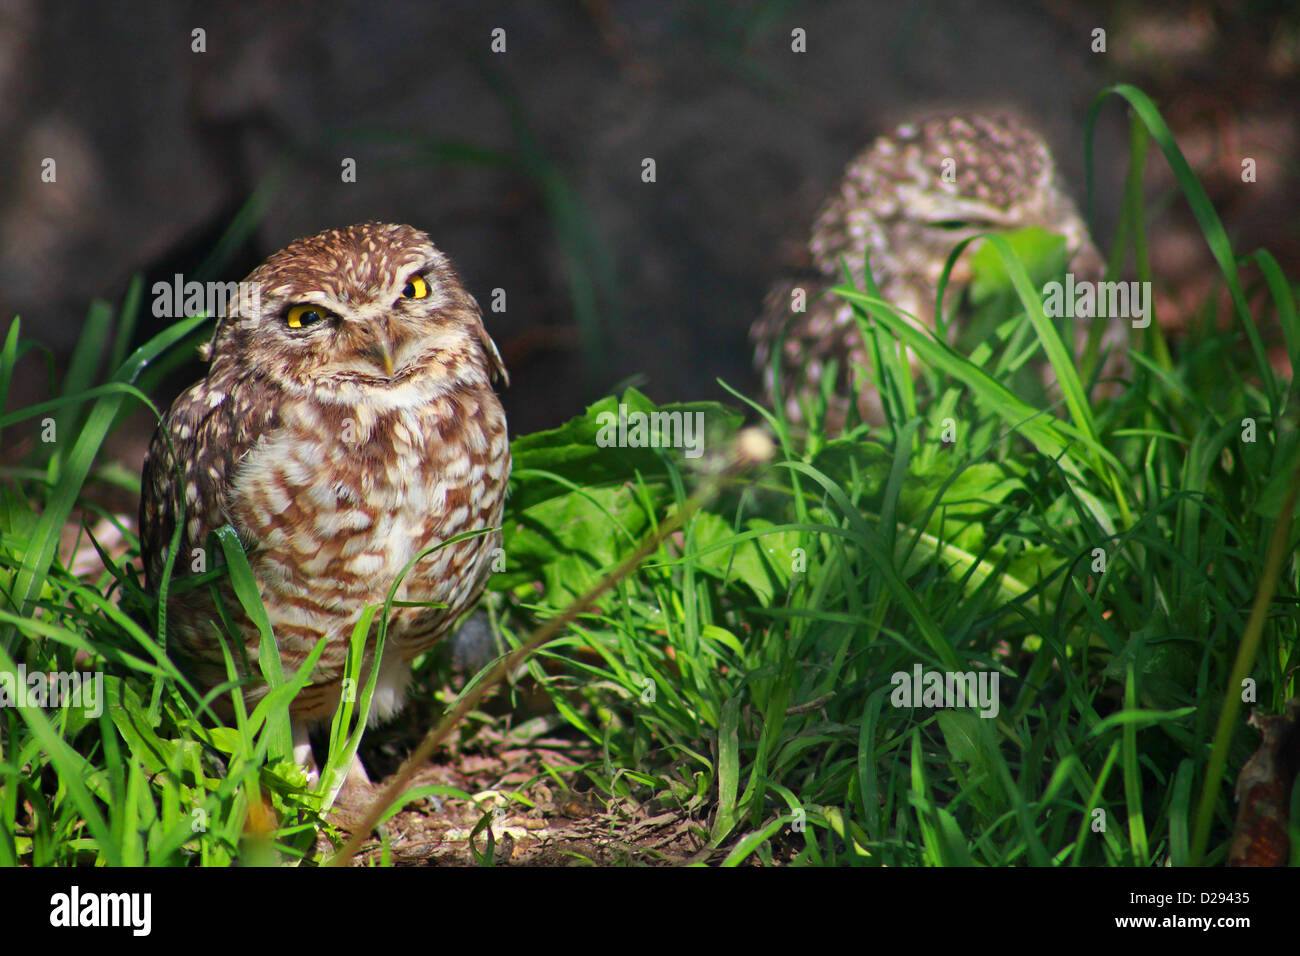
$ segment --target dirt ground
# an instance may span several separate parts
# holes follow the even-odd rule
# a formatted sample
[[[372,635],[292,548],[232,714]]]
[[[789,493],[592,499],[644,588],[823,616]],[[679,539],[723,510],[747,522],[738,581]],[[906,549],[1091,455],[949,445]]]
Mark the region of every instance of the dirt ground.
[[[576,768],[599,758],[599,753],[562,736],[541,736],[522,744],[497,729],[483,729],[476,735],[472,751],[437,758],[412,778],[410,789],[433,785],[457,788],[473,798],[429,796],[405,806],[364,843],[351,866],[374,866],[387,861],[394,866],[449,866],[490,865],[531,866],[635,865],[656,866],[716,861],[726,852],[707,849],[707,820],[692,820],[677,810],[643,805],[631,799],[605,799],[589,788]],[[335,839],[348,835],[363,814],[369,794],[353,794],[327,818],[336,828]],[[316,846],[322,858],[333,854],[335,846],[324,833]],[[391,757],[399,748],[391,741],[379,746]],[[375,793],[388,783],[387,777],[376,781]]]

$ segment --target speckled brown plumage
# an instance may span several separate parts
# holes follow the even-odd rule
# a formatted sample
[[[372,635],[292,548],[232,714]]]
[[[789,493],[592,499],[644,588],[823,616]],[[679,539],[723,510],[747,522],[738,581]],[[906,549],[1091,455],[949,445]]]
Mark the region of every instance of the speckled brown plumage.
[[[338,701],[349,636],[364,607],[382,601],[409,559],[461,532],[499,528],[510,464],[505,416],[489,379],[507,376],[475,303],[444,256],[424,234],[408,226],[369,223],[296,240],[249,275],[261,296],[253,315],[236,311],[220,320],[210,349],[211,370],[174,403],[153,441],[142,474],[141,543],[149,584],[158,587],[174,523],[185,515],[173,583],[190,572],[193,549],[207,547],[211,530],[233,524],[246,549],[287,673],[299,666],[322,635],[328,640],[312,681],[290,707],[296,730],[332,715]],[[495,531],[434,551],[408,571],[396,600],[445,603],[446,608],[402,607],[393,610],[371,716],[380,719],[401,708],[413,659],[441,637],[482,591],[501,535]],[[176,593],[169,603],[169,638],[206,687],[226,679],[209,589]],[[253,662],[260,638],[226,583],[220,588]],[[290,328],[290,309],[310,305],[318,319]]]
[[[818,392],[825,368],[833,358],[838,364],[833,418],[843,420],[849,383],[846,364],[871,367],[849,304],[827,290],[841,283],[845,261],[860,288],[865,253],[884,298],[932,328],[937,282],[949,253],[958,242],[977,233],[1037,226],[1066,238],[1076,276],[1096,278],[1102,264],[1077,209],[1059,182],[1049,148],[1039,134],[1011,117],[937,116],[898,127],[892,134],[880,137],[852,161],[817,216],[807,248],[808,267],[774,284],[752,329],[756,366],[763,378],[767,401],[774,402],[773,355],[780,332],[786,334],[778,362],[783,385],[780,398],[791,421],[802,421],[799,399],[812,400]],[[868,381],[859,393],[859,410],[865,420],[878,422],[883,418],[878,392]],[[967,278],[969,249],[954,270],[944,310],[950,309]],[[805,312],[792,311],[792,292],[798,287],[806,292]]]

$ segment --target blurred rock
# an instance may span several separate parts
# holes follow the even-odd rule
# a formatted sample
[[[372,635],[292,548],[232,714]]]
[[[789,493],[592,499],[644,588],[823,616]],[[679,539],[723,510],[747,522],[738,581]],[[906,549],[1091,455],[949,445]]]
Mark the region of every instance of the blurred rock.
[[[498,287],[508,294],[505,313],[487,313],[489,327],[514,364],[506,402],[515,434],[554,424],[620,381],[643,372],[655,399],[723,397],[715,377],[755,392],[745,335],[773,273],[850,157],[871,137],[916,108],[1009,105],[1043,129],[1082,200],[1084,115],[1091,100],[1121,67],[1121,57],[1091,53],[1089,31],[1099,23],[1119,32],[1113,47],[1158,88],[1196,94],[1266,118],[1291,103],[1233,100],[1244,80],[1212,65],[1235,42],[1215,19],[1143,19],[1141,6],[1117,3],[1103,13],[1069,1],[1035,5],[948,0],[923,5],[777,2],[674,4],[629,0],[519,4],[497,0],[269,5],[247,2],[91,5],[9,0],[0,4],[0,162],[0,329],[17,312],[43,341],[64,353],[75,342],[90,297],[119,298],[131,274],[190,268],[281,158],[288,164],[250,246],[232,260],[230,280],[293,237],[360,219],[407,221],[433,234],[485,308]],[[1273,137],[1271,184],[1241,203],[1235,231],[1250,249],[1255,215],[1293,229],[1297,176],[1273,161],[1294,154],[1294,117],[1281,134],[1259,119],[1241,120],[1241,150],[1254,150],[1256,136]],[[1125,113],[1117,103],[1104,108],[1098,135],[1098,235],[1113,231],[1124,164]],[[588,290],[603,332],[603,352],[584,356],[573,291]],[[1295,83],[1294,60],[1275,44],[1262,46],[1256,69],[1281,89]],[[40,181],[45,156],[57,159],[57,183]],[[505,165],[474,159],[462,146],[506,157]],[[345,156],[357,160],[357,182],[340,181]],[[191,52],[191,30],[206,30],[206,53]],[[806,30],[807,53],[790,50],[794,28]],[[506,52],[489,49],[494,28],[505,29]],[[656,182],[641,182],[644,158],[656,160]],[[1241,45],[1269,41],[1243,30]]]

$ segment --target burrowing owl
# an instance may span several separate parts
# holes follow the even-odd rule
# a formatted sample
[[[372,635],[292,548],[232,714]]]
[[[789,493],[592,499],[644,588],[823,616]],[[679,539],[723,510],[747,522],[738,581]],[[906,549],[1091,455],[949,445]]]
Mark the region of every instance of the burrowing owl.
[[[767,401],[775,402],[772,357],[780,331],[786,335],[779,361],[786,416],[800,422],[799,397],[815,397],[827,362],[838,359],[837,398],[842,419],[849,379],[846,363],[870,367],[850,304],[826,291],[842,281],[842,258],[861,289],[864,253],[870,252],[870,266],[884,299],[932,327],[937,283],[949,253],[959,241],[979,233],[1036,226],[1065,237],[1076,274],[1098,275],[1101,262],[1077,208],[1059,184],[1050,150],[1039,135],[1014,119],[974,115],[936,117],[898,127],[892,135],[882,136],[855,158],[817,216],[807,247],[811,268],[775,283],[751,332],[757,369],[763,376]],[[878,423],[882,417],[879,394],[868,382],[859,393],[859,409],[864,419]],[[949,289],[955,299],[968,276],[967,251],[954,269]],[[792,311],[794,289],[806,292],[805,312]]]
[[[306,727],[331,715],[338,704],[349,637],[365,606],[380,603],[410,560],[459,532],[490,531],[434,551],[410,568],[395,596],[398,601],[446,605],[393,607],[371,715],[381,720],[402,707],[413,658],[431,646],[482,591],[500,540],[499,528],[510,465],[505,416],[489,379],[507,375],[474,299],[466,292],[451,265],[425,234],[409,226],[368,223],[297,240],[259,266],[246,280],[257,294],[220,319],[208,350],[210,372],[175,401],[154,438],[142,472],[141,547],[149,583],[157,588],[175,523],[183,520],[175,574],[189,573],[214,529],[230,523],[243,541],[288,675],[324,636],[326,645],[312,681],[291,705],[297,757],[310,764]],[[227,679],[217,632],[219,616],[207,586],[185,591],[178,580],[169,605],[169,637],[207,687]],[[253,662],[260,638],[227,584],[219,590]],[[375,633],[372,626],[363,676],[368,675]]]

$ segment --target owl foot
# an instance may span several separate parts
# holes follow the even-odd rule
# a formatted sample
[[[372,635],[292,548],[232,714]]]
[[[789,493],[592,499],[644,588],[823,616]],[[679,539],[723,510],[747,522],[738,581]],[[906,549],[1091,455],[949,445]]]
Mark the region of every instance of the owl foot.
[[[309,787],[314,787],[319,781],[319,770],[314,758],[307,725],[296,722],[291,722],[291,728],[293,748],[293,756],[295,763],[305,771],[308,779]]]
[[[371,783],[359,759],[354,757],[343,784],[335,799],[330,815],[331,822],[342,829],[352,831],[359,827],[372,803],[381,791],[379,787]]]
[[[293,756],[296,764],[305,771],[310,786],[314,787],[320,781],[320,771],[314,756],[307,725],[293,721],[291,727],[293,746]],[[340,800],[345,792],[353,790],[373,791],[374,789],[359,755],[354,754],[345,776],[339,795]]]

